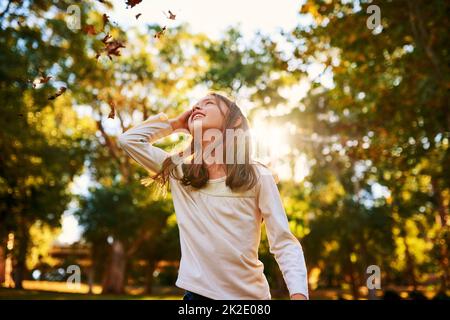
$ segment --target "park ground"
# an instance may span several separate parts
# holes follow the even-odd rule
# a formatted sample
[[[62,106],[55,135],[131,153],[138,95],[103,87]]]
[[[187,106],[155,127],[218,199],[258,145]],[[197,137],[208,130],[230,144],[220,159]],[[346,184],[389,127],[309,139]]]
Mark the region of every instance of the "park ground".
[[[172,286],[156,286],[151,295],[143,293],[141,288],[127,288],[127,294],[101,294],[101,287],[96,284],[93,288],[93,293],[88,293],[88,288],[86,284],[82,284],[77,288],[68,288],[66,282],[30,281],[24,281],[24,289],[19,290],[10,288],[0,287],[0,300],[10,299],[17,300],[25,299],[26,300],[181,300],[183,296],[183,290]],[[320,289],[311,291],[310,298],[316,300],[352,299],[352,296],[344,291],[335,289]],[[407,299],[411,290],[407,287],[390,288],[398,293],[402,299]],[[432,299],[435,295],[435,291],[425,287],[419,291],[428,299]],[[285,300],[287,297],[278,298],[273,296],[272,300],[278,299]],[[381,297],[382,293],[381,290],[378,295]]]

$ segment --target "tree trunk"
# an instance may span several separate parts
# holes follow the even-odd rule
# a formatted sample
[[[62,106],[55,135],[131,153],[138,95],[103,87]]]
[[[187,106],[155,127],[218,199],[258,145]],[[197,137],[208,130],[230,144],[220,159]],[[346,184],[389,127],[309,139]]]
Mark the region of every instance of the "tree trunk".
[[[448,244],[446,237],[448,225],[448,207],[444,204],[444,200],[439,186],[436,178],[432,178],[432,182],[433,198],[437,206],[438,210],[438,215],[437,220],[439,221],[440,229],[440,235],[443,236],[438,236],[439,240],[437,245],[439,246],[440,257],[439,261],[442,269],[441,285],[441,289],[444,293],[446,291],[450,282],[450,272]]]
[[[146,293],[150,295],[150,293],[151,295],[153,290],[154,276],[153,276],[155,269],[156,265],[156,261],[152,260],[149,260],[148,263],[147,271],[146,284]]]
[[[125,249],[123,243],[118,240],[114,240],[111,249],[110,260],[105,272],[102,287],[102,293],[107,293],[120,294],[124,293],[125,281],[126,259]]]
[[[21,223],[16,234],[15,241],[18,245],[13,247],[17,250],[13,264],[13,277],[15,285],[15,288],[19,289],[23,289],[23,281],[25,277],[27,271],[26,264],[26,258],[27,256],[30,237],[29,236],[29,228],[27,223]]]
[[[406,240],[406,236],[404,236],[403,239],[404,244],[405,248],[406,261],[407,265],[407,272],[409,273],[412,285],[413,285],[413,290],[416,291],[417,289],[417,282],[415,274],[414,260],[410,252],[409,247]]]
[[[349,272],[351,283],[352,294],[354,299],[356,300],[359,299],[359,292],[358,287],[357,280],[354,273],[354,267],[353,263],[350,258],[350,255],[348,259],[349,263]]]
[[[4,242],[3,239],[0,239],[0,287],[5,281],[6,262],[6,247]]]

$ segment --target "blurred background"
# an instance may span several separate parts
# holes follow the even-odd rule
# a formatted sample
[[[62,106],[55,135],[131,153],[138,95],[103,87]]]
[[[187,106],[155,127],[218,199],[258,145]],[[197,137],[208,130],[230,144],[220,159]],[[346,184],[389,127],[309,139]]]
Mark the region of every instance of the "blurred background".
[[[121,151],[117,144],[117,135],[154,114],[165,111],[171,118],[190,107],[211,89],[230,95],[248,116],[257,138],[273,152],[269,158],[261,159],[271,165],[280,178],[279,187],[293,234],[301,241],[305,253],[312,299],[436,299],[449,297],[450,273],[449,261],[450,139],[448,29],[449,2],[444,0],[340,1],[157,1],[121,0],[77,1],[4,0],[0,6],[0,298],[95,299],[181,299],[184,290],[174,287],[180,256],[178,230],[170,194],[165,198],[140,183],[148,174]],[[271,255],[264,230],[259,254],[275,299],[289,299],[280,269]],[[187,136],[173,135],[158,142],[158,146],[170,151],[187,141]]]

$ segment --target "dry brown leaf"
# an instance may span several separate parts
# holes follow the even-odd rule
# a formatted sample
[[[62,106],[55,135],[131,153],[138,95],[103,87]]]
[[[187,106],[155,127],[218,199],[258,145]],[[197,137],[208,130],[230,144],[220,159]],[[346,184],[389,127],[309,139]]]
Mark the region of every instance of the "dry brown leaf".
[[[154,35],[154,37],[160,39],[161,37],[164,33],[166,29],[166,26],[163,27],[163,28]]]
[[[176,15],[171,12],[171,10],[168,10],[169,16],[165,13],[164,13],[168,19],[175,20],[176,16]]]
[[[106,26],[109,22],[109,16],[107,14],[103,14],[103,30],[104,30]]]
[[[113,55],[115,56],[119,56],[121,55],[119,50],[121,49],[119,48],[125,48],[125,46],[122,42],[115,40],[113,40],[106,43],[106,47],[105,49],[106,53],[110,59],[111,60],[112,60],[111,56]]]
[[[142,2],[142,0],[127,0],[126,3],[127,7],[130,6],[128,7],[132,8],[138,4]]]
[[[114,101],[110,100],[108,103],[111,109],[110,114],[109,112],[108,118],[114,119],[115,117],[115,106],[116,108]]]
[[[83,31],[88,35],[95,35],[98,33],[95,31],[95,27],[93,25],[89,25],[89,24],[85,26],[84,25]]]
[[[41,84],[46,83],[52,78],[52,76],[48,76],[44,74],[43,74],[39,80],[40,85]]]
[[[49,97],[48,100],[53,100],[55,99],[64,93],[67,89],[66,87],[60,87],[57,92]]]
[[[108,34],[106,34],[104,38],[103,37],[102,42],[106,45],[109,40],[110,38],[111,40],[111,36],[108,32]]]

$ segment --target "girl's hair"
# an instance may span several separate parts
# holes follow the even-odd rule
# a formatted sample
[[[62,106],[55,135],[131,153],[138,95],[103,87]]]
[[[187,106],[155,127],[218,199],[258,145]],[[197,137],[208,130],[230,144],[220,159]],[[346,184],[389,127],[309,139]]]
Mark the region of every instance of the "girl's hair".
[[[248,190],[256,185],[258,178],[254,167],[251,163],[250,150],[251,144],[250,140],[248,120],[243,114],[237,104],[221,94],[214,92],[210,92],[207,94],[213,96],[219,109],[225,120],[222,130],[223,144],[223,162],[226,167],[226,185],[233,190]],[[172,161],[172,157],[168,156],[163,162],[161,170],[152,177],[156,182],[163,186],[169,187],[169,176],[181,181],[182,185],[189,186],[199,189],[205,186],[209,179],[208,171],[202,156],[201,163],[193,163],[193,159],[188,163],[182,163],[181,166],[183,174],[181,178],[177,177],[175,170],[178,165]],[[226,141],[225,129],[239,129],[245,133],[244,148],[245,162],[237,161],[239,148],[242,146],[234,141]],[[230,143],[234,143],[234,147],[232,147],[233,157],[232,163],[228,163],[224,160],[231,158],[226,156],[227,151],[230,152]],[[220,101],[225,102],[228,111],[224,114],[220,107]],[[194,138],[189,146],[190,154],[194,154]],[[239,125],[235,126],[240,117],[241,121]],[[177,155],[183,156],[183,151]]]

